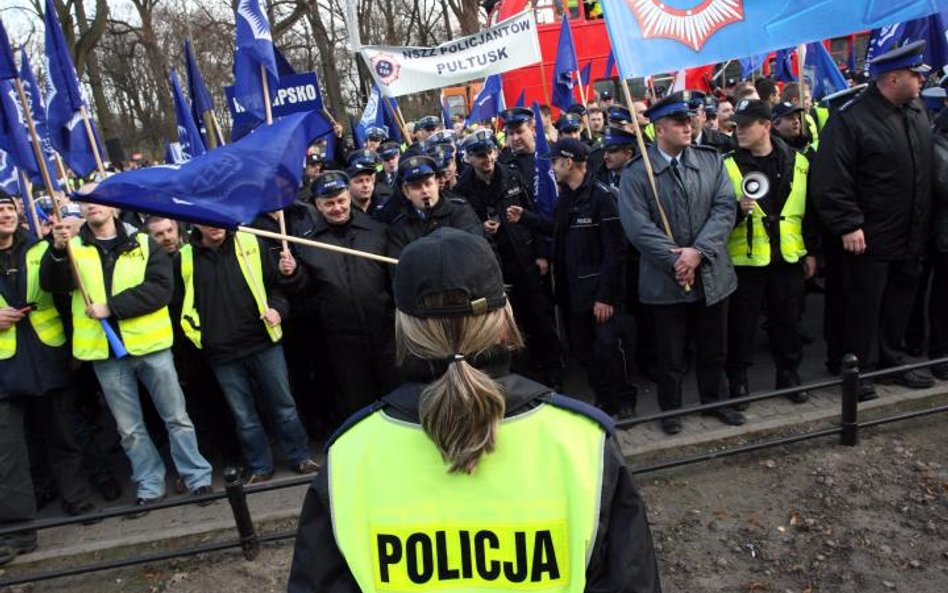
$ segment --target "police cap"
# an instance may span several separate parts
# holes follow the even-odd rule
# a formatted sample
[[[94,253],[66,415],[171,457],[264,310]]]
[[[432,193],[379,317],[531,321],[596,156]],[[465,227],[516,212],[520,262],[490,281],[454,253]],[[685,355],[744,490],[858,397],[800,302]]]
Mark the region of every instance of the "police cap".
[[[587,110],[585,106],[581,103],[575,103],[572,105],[568,106],[565,110],[566,113],[580,115],[578,116],[583,116],[587,114]]]
[[[456,132],[452,129],[443,129],[445,130],[440,130],[432,134],[426,141],[426,147],[443,144],[450,145],[454,145],[456,141]]]
[[[395,304],[399,311],[416,318],[452,318],[479,315],[504,307],[507,301],[504,289],[502,273],[496,256],[487,241],[482,237],[452,227],[441,227],[428,235],[412,242],[404,248],[400,256],[393,283]],[[463,302],[437,307],[425,305],[427,297],[439,294],[463,294]]]
[[[692,91],[685,90],[670,94],[647,109],[645,114],[651,122],[655,122],[666,117],[672,117],[678,119],[686,119],[690,117],[692,111],[690,105],[692,98]]]
[[[920,94],[923,102],[928,110],[936,113],[945,107],[945,102],[948,95],[945,88],[939,86],[924,89]]]
[[[346,173],[351,177],[366,173],[375,173],[378,165],[381,162],[379,156],[375,151],[368,149],[358,149],[350,153],[347,158],[347,164]]]
[[[868,66],[869,73],[872,78],[877,78],[883,74],[898,70],[906,69],[921,74],[926,74],[931,71],[931,67],[925,64],[923,55],[926,44],[926,40],[918,40],[895,48],[870,60]]]
[[[315,177],[312,186],[312,196],[314,199],[332,197],[344,190],[348,189],[349,177],[345,172],[332,170],[321,173]]]
[[[606,101],[608,100],[612,100],[613,98],[611,91],[607,90],[603,90],[599,95],[600,100]]]
[[[451,161],[455,158],[455,147],[449,144],[431,145],[426,151],[427,155],[431,157],[436,163],[438,168],[442,170],[449,166]]]
[[[415,125],[415,129],[422,129],[431,131],[436,129],[441,126],[443,122],[439,117],[430,115],[421,118],[417,121]]]
[[[839,91],[823,97],[820,102],[820,106],[827,108],[834,112],[864,90],[868,85],[865,83],[860,85]]]
[[[562,157],[566,158],[570,158],[578,162],[586,162],[589,154],[589,147],[581,141],[575,138],[559,138],[550,148],[549,152],[539,155],[541,159],[549,160]]]
[[[557,121],[555,125],[556,129],[560,132],[570,132],[579,130],[582,125],[582,117],[574,113],[564,113]]]
[[[373,126],[366,128],[365,133],[366,140],[367,139],[381,142],[388,138],[389,136],[388,128],[385,126]]]
[[[709,94],[703,98],[703,105],[705,112],[709,115],[716,115],[718,108],[718,102],[716,98]]]
[[[380,158],[385,161],[395,157],[400,153],[400,147],[398,143],[394,141],[389,141],[381,144],[378,151]]]
[[[489,129],[479,129],[465,137],[460,146],[461,150],[467,154],[484,154],[497,147],[497,144],[494,135]]]
[[[732,119],[736,124],[741,125],[761,120],[773,121],[773,112],[769,102],[764,101],[757,99],[740,99],[737,104]]]
[[[607,122],[611,124],[615,123],[621,125],[627,124],[632,122],[632,115],[628,108],[617,105],[615,106],[610,106],[607,111]]]
[[[773,121],[776,121],[783,117],[788,116],[805,111],[801,106],[795,105],[792,102],[786,101],[785,102],[781,102],[772,108],[772,115]]]
[[[607,151],[630,147],[636,144],[636,138],[634,132],[629,132],[621,128],[609,126],[604,129],[603,136],[603,148]]]
[[[505,110],[499,113],[500,118],[504,121],[504,128],[510,128],[515,127],[521,124],[529,121],[533,121],[534,117],[532,110],[524,107],[513,107]]]
[[[399,175],[403,182],[410,183],[436,174],[439,170],[437,163],[430,156],[424,155],[415,155],[402,160],[399,165]]]

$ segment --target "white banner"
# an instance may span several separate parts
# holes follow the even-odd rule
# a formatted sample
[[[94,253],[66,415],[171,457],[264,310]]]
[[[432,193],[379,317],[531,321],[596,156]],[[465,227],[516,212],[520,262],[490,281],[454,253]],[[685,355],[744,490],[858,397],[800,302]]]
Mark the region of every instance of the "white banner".
[[[473,35],[450,41],[435,47],[410,47],[364,46],[360,51],[382,93],[387,96],[392,97],[458,84],[538,63],[542,58],[534,13],[528,10]]]

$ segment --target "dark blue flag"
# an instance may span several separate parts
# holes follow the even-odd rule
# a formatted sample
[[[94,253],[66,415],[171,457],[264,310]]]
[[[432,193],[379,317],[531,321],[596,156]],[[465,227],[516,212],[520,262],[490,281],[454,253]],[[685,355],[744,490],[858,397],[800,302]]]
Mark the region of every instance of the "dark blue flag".
[[[170,75],[170,80],[175,110],[178,136],[185,158],[192,158],[204,154],[206,150],[186,99],[180,85],[176,72],[172,69]]]
[[[377,85],[373,83],[373,86],[371,90],[361,117],[357,124],[353,129],[354,136],[357,147],[363,146],[365,142],[365,130],[371,127],[381,127],[386,125],[387,118],[386,114],[387,110],[385,106],[382,102],[382,96]]]
[[[847,67],[847,71],[851,74],[855,72],[857,68],[857,63],[855,47],[856,46],[855,41],[851,39],[848,45]]]
[[[265,74],[268,85],[269,102],[273,100],[278,84],[278,70],[275,57],[270,28],[266,13],[260,5],[258,0],[239,0],[237,8],[236,23],[236,50],[234,67],[235,83],[234,95],[238,103],[247,111],[260,120],[266,120],[266,111],[263,84]]]
[[[280,77],[293,75],[297,74],[297,72],[288,61],[282,52],[274,44],[273,48],[274,56],[277,68],[278,76]]]
[[[943,10],[936,14],[873,30],[867,47],[866,64],[876,56],[884,53],[894,48],[914,41],[925,40],[926,44],[923,61],[935,70],[948,64],[948,10]]]
[[[525,105],[525,100],[526,98],[525,93],[525,89],[523,89],[517,99],[515,105],[517,107],[524,107]]]
[[[14,164],[28,174],[33,182],[42,185],[44,184],[42,174],[28,132],[25,114],[19,100],[12,80],[0,81],[0,150],[6,151]],[[60,187],[55,176],[55,169],[52,163],[47,160],[47,165],[54,191],[58,191]]]
[[[185,40],[184,47],[188,92],[191,103],[191,110],[194,121],[204,138],[205,145],[213,144],[207,140],[207,126],[204,120],[206,114],[214,109],[213,100],[208,90],[200,69],[192,50],[190,40]]]
[[[742,70],[741,77],[746,79],[751,77],[753,73],[761,68],[767,55],[765,54],[756,54],[739,60]]]
[[[13,160],[6,151],[0,149],[0,191],[3,191],[9,195],[15,195],[19,193],[18,172]]]
[[[616,63],[614,53],[610,47],[610,52],[607,58],[606,66],[605,71],[605,78],[612,78],[615,68]]]
[[[542,116],[538,103],[533,101],[532,108],[535,117],[536,135],[535,183],[534,189],[537,209],[540,214],[548,218],[553,218],[558,196],[558,190],[552,169],[552,161],[539,158],[539,155],[549,152],[549,146],[544,131]]]
[[[384,99],[387,103],[387,109],[384,109],[383,118],[384,124],[388,129],[390,138],[399,143],[405,142],[400,127],[394,114],[397,113],[398,108],[397,99],[393,97],[389,97]]]
[[[798,78],[794,75],[793,70],[791,57],[795,49],[783,49],[776,52],[773,75],[776,80],[784,82],[796,82]]]
[[[17,69],[15,63],[14,55],[4,26],[2,21],[0,21],[0,80],[5,80],[12,79],[17,77]]]
[[[440,99],[441,105],[443,122],[446,129],[452,129],[452,121],[449,107],[448,103],[442,92],[442,94]]]
[[[164,162],[167,164],[180,164],[190,159],[185,156],[183,149],[180,142],[167,142],[166,145],[164,157]]]
[[[361,149],[364,143],[364,130],[360,130],[360,122],[350,115],[349,117],[350,129],[352,132],[354,149]]]
[[[818,101],[825,96],[849,88],[848,83],[830,54],[821,42],[807,44],[806,49],[805,62],[803,70],[805,77],[809,82],[811,86],[813,100]]]
[[[581,83],[583,87],[587,87],[590,83],[591,72],[592,64],[592,60],[580,71],[580,77]]]
[[[281,210],[295,201],[301,180],[307,146],[315,139],[331,132],[331,125],[319,114],[312,111],[289,114],[269,126],[262,126],[240,140],[206,153],[181,164],[156,166],[124,172],[107,178],[87,194],[73,194],[74,199],[158,215],[180,220],[228,228],[233,228],[251,221],[261,213]]]
[[[44,151],[50,158],[54,158],[52,148],[50,144],[45,109],[41,92],[37,83],[25,48],[21,48],[21,64],[19,76],[30,111],[36,131]]]
[[[500,74],[495,74],[487,77],[472,104],[471,112],[466,119],[465,125],[469,125],[473,123],[490,121],[502,108],[502,95],[501,78]]]
[[[561,109],[565,109],[576,103],[573,92],[575,82],[574,75],[578,69],[575,48],[573,42],[569,21],[564,14],[559,39],[553,76],[553,90],[551,103]]]

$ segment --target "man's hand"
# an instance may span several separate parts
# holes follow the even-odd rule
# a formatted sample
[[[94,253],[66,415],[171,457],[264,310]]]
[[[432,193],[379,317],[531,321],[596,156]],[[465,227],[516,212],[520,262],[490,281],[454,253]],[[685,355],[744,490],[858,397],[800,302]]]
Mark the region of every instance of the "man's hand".
[[[858,229],[849,233],[842,235],[842,241],[844,250],[855,255],[861,255],[865,252],[867,247],[863,230],[862,229]]]
[[[61,221],[54,224],[52,232],[54,248],[61,251],[66,249],[69,241],[73,236],[71,224]]]
[[[740,207],[744,214],[746,215],[750,214],[754,207],[755,201],[749,198],[745,197],[740,200]]]
[[[593,308],[593,314],[597,323],[601,324],[605,323],[611,319],[614,313],[614,307],[604,303],[596,301]]]
[[[549,270],[549,261],[544,258],[537,258],[535,261],[541,276],[545,276]]]
[[[86,308],[86,313],[88,317],[95,319],[106,319],[111,316],[110,307],[106,304],[101,304],[91,303]]]
[[[515,223],[519,223],[522,217],[524,209],[520,206],[512,205],[507,208],[506,214],[508,222]]]
[[[344,128],[340,123],[337,122],[333,124],[333,128],[334,134],[337,138],[343,138]]]
[[[269,308],[263,315],[262,317],[266,324],[270,327],[274,327],[278,326],[281,322],[281,316],[279,312],[273,308]]]
[[[500,224],[498,221],[491,219],[486,219],[483,223],[484,232],[489,235],[495,234],[499,228]]]
[[[683,275],[689,272],[694,272],[700,264],[702,256],[698,250],[691,247],[683,247],[670,250],[679,256],[674,266],[676,275]]]
[[[279,270],[282,275],[286,277],[292,276],[295,272],[297,268],[297,262],[290,251],[286,250],[281,252],[279,264]]]
[[[803,262],[804,276],[805,280],[809,280],[815,276],[817,271],[817,261],[816,257],[812,256],[806,256]]]
[[[6,330],[13,327],[26,316],[26,313],[18,309],[11,307],[0,308],[0,330]]]

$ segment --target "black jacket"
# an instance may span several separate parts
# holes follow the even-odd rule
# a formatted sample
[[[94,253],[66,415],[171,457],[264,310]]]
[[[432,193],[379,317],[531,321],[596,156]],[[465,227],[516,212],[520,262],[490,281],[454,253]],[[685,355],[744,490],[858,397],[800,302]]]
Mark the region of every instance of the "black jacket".
[[[828,234],[838,243],[842,235],[862,228],[865,235],[867,256],[889,260],[910,258],[920,255],[929,237],[933,171],[933,144],[932,133],[923,106],[915,100],[899,108],[888,101],[873,83],[868,88],[830,118],[821,135],[819,148],[810,177],[818,194],[818,208],[821,220]]]
[[[394,323],[394,307],[390,291],[390,274],[395,271],[393,265],[307,246],[300,246],[299,259],[305,279],[304,292],[312,295],[320,325],[326,333],[336,337],[372,344],[385,328],[392,328]],[[353,209],[350,221],[344,225],[330,225],[322,215],[315,217],[312,235],[307,238],[320,242],[381,255],[386,255],[387,239],[385,226],[373,220],[360,211]]]
[[[644,503],[636,488],[615,437],[608,437],[604,451],[599,521],[595,540],[585,574],[587,591],[621,591],[631,593],[657,593],[662,590]],[[288,586],[289,593],[310,593],[328,591],[335,593],[356,593],[360,590],[335,542],[329,499],[328,471],[323,471],[314,480],[307,493],[300,519],[293,561]],[[491,373],[504,387],[507,417],[528,412],[551,395],[550,389],[521,377],[505,373]],[[407,383],[381,400],[380,404],[389,416],[418,425],[418,396],[425,385],[421,383]]]
[[[505,147],[500,153],[497,160],[497,164],[509,171],[518,173],[521,180],[525,186],[530,188],[534,187],[536,171],[536,153],[520,153],[513,151],[510,147]]]
[[[262,319],[252,292],[241,271],[233,233],[228,232],[227,237],[218,249],[210,249],[201,245],[201,232],[196,229],[192,232],[190,244],[193,251],[193,262],[194,303],[200,317],[202,340],[202,350],[210,363],[218,365],[263,351],[273,345]],[[282,319],[286,319],[289,311],[288,302],[280,286],[284,283],[274,260],[266,251],[261,240],[261,266],[263,278],[258,279],[266,292],[268,305],[279,312]]]
[[[466,171],[461,177],[453,190],[466,199],[481,222],[493,217],[501,223],[496,233],[488,237],[499,254],[505,277],[509,275],[536,269],[536,259],[546,257],[543,242],[537,232],[525,226],[508,223],[506,217],[507,207],[514,205],[520,206],[533,213],[536,209],[532,193],[515,172],[508,168],[497,164],[490,185],[486,184],[478,178],[472,168]]]
[[[435,206],[425,213],[424,218],[419,214],[410,202],[406,199],[401,212],[388,227],[388,256],[397,258],[404,247],[413,241],[426,235],[441,227],[448,227],[457,228],[479,236],[483,236],[482,225],[468,203],[461,199],[441,197]]]
[[[587,174],[582,184],[575,191],[561,184],[554,220],[546,219],[534,213],[525,211],[522,223],[553,236],[553,270],[557,301],[566,306],[571,313],[591,311],[596,301],[618,307],[623,301],[623,263],[626,252],[626,243],[618,213],[617,191],[593,179],[592,174]]]
[[[737,147],[737,143],[729,136],[717,130],[709,128],[703,128],[701,135],[700,142],[694,143],[701,146],[707,146],[716,149],[720,154],[724,154],[733,150]]]
[[[937,250],[943,253],[948,252],[948,109],[943,109],[935,121],[936,125],[934,133],[934,167],[935,172],[934,189],[934,225],[935,245]]]
[[[67,365],[69,354],[68,342],[60,347],[47,346],[39,340],[28,317],[24,317],[15,325],[16,339],[16,351],[13,357],[0,361],[0,400],[23,397],[40,396],[69,384],[69,373]],[[26,306],[27,279],[26,266],[26,252],[40,240],[20,229],[15,232],[12,247],[0,254],[0,292],[9,307],[19,308]]]

